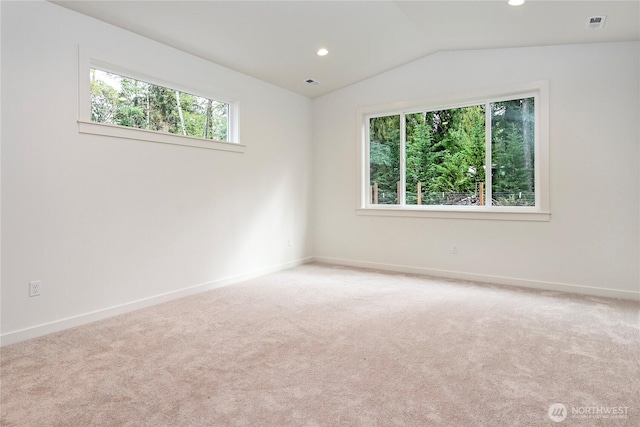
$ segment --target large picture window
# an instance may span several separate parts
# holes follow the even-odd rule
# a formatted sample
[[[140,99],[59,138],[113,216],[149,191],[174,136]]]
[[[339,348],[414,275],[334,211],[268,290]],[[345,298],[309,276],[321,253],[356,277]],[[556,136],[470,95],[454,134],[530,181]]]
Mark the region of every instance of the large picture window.
[[[384,113],[364,114],[363,153],[364,178],[362,208],[372,210],[383,210],[387,213],[399,210],[434,212],[503,213],[542,213],[548,217],[546,126],[539,89],[527,92],[459,103],[452,107],[417,108],[413,105],[399,111]]]

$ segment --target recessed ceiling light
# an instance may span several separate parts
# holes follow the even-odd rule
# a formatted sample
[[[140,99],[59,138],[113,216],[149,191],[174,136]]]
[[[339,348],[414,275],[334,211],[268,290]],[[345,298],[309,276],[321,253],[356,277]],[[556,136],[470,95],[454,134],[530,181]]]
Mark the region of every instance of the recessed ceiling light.
[[[328,54],[329,53],[327,49],[323,48],[319,49],[317,52],[318,57],[319,56],[324,56]]]
[[[508,0],[508,4],[512,6],[519,6],[523,4],[524,4],[525,0]]]

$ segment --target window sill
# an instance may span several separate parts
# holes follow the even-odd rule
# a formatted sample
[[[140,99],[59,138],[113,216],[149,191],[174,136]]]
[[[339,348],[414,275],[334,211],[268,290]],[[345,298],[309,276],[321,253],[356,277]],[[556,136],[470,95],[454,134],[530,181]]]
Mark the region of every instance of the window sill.
[[[78,120],[78,132],[81,133],[136,140],[176,145],[188,146],[200,148],[242,153],[246,151],[246,146],[236,143],[208,140],[192,137],[133,128],[127,128],[121,126]]]
[[[496,208],[492,209],[464,208],[457,208],[453,207],[445,209],[438,207],[422,207],[376,206],[378,207],[360,208],[356,208],[356,214],[366,216],[403,217],[433,218],[456,219],[491,220],[516,221],[529,221],[548,222],[551,218],[551,213],[534,210],[526,210],[514,208]]]

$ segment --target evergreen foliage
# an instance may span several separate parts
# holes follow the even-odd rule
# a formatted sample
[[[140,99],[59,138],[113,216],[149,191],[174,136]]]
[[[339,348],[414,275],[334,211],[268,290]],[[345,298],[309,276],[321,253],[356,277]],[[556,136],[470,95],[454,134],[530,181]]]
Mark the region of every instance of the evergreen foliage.
[[[405,176],[406,204],[418,204],[418,182],[421,186],[421,203],[434,205],[445,204],[478,204],[481,185],[486,179],[486,107],[483,105],[406,114],[406,172]],[[498,205],[534,205],[534,112],[533,98],[490,103],[492,193],[493,197],[492,203]],[[400,179],[400,125],[401,115],[370,118],[370,185],[378,187],[379,204],[398,204],[397,185]]]
[[[400,115],[373,118],[370,120],[370,173],[372,184],[377,183],[378,187],[379,200],[379,204],[398,204],[397,184],[400,179]]]
[[[91,69],[91,119],[95,122],[184,135],[227,142],[228,104],[201,97],[95,69]]]

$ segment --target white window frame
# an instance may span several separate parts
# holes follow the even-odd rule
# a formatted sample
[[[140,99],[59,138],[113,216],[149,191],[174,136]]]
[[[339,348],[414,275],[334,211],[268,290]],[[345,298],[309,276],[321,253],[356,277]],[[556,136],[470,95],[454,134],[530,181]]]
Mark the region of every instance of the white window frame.
[[[163,76],[157,77],[146,71],[147,67],[125,58],[94,50],[83,46],[79,46],[78,83],[78,133],[152,142],[242,153],[246,151],[246,146],[239,143],[239,102],[237,96],[209,85],[194,87],[186,83],[187,79],[176,76]],[[229,105],[227,132],[229,141],[218,141],[182,135],[96,122],[91,120],[90,68],[94,68],[160,86],[225,103]]]
[[[549,81],[537,81],[524,84],[468,94],[460,94],[444,98],[432,99],[423,99],[359,108],[357,112],[358,134],[357,168],[358,172],[356,213],[360,215],[410,217],[497,220],[550,221],[551,215],[549,199]],[[406,193],[405,170],[406,166],[405,139],[405,114],[458,108],[529,97],[535,97],[535,129],[534,156],[535,206],[493,206],[489,203],[485,206],[427,205],[409,205],[405,203]],[[370,168],[369,131],[369,120],[373,117],[400,115],[401,146],[400,151],[400,180],[401,186],[400,203],[393,205],[372,204],[369,197]],[[487,190],[487,200],[490,200],[491,178],[488,172],[484,183]],[[486,130],[486,140],[491,142],[491,130],[489,126]],[[491,160],[491,145],[487,143],[487,158]],[[488,107],[485,114],[490,114]]]

